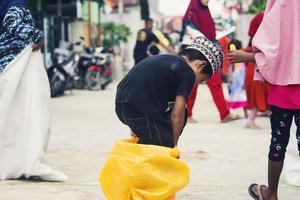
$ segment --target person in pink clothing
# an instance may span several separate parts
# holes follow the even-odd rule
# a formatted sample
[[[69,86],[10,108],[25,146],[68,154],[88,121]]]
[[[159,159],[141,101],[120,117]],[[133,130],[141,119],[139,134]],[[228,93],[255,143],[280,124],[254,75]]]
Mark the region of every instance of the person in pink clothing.
[[[272,136],[269,154],[268,175],[268,186],[261,186],[257,184],[251,184],[249,188],[249,193],[254,199],[261,200],[278,200],[278,186],[281,173],[283,168],[286,150],[290,136],[290,129],[294,119],[297,126],[296,136],[298,143],[298,148],[300,153],[300,46],[297,41],[300,41],[300,1],[296,0],[268,0],[265,16],[260,27],[253,40],[253,47],[256,53],[247,53],[240,51],[234,51],[229,54],[229,58],[233,63],[246,62],[256,62],[257,64],[255,79],[268,82],[270,84],[268,101],[272,113],[270,120],[271,122]]]

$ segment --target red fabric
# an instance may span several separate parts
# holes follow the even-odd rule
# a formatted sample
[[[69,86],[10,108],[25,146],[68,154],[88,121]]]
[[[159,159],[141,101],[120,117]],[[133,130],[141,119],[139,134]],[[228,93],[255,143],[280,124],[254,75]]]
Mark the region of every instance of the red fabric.
[[[224,60],[222,70],[222,74],[226,76],[227,76],[228,72],[228,67],[229,69],[230,62],[228,58],[228,47],[230,43],[230,38],[228,37],[224,37],[220,39],[219,42],[223,51],[224,55]]]
[[[191,20],[201,33],[209,39],[214,41],[216,36],[216,31],[215,24],[210,12],[209,7],[201,5],[199,0],[191,0],[188,8],[184,16],[183,21],[186,22],[189,20]],[[221,76],[220,72],[216,72],[213,76],[207,83],[215,103],[219,111],[221,120],[222,120],[230,114],[227,103],[224,96],[222,87],[222,83]],[[188,111],[190,118],[192,115],[192,110],[196,99],[198,84],[192,90],[189,97],[187,105],[188,107]]]
[[[268,90],[269,84],[265,82],[255,81],[253,81],[253,79],[256,67],[256,64],[252,63],[247,63],[246,71],[245,84],[246,91],[249,107],[248,105],[248,109],[253,109],[255,108],[261,111],[267,111],[268,109],[268,101],[267,103],[268,95]]]
[[[188,116],[188,117],[192,117],[193,113],[192,112],[196,98],[197,94],[198,86],[198,84],[195,84],[190,93],[187,104]]]
[[[258,14],[252,19],[252,20],[250,24],[250,29],[249,27],[248,35],[252,38],[254,37],[263,19],[264,15],[264,13],[262,12]]]
[[[184,16],[183,21],[183,22],[187,22],[190,19],[200,32],[210,40],[214,40],[216,36],[216,31],[215,24],[210,12],[209,8],[206,6],[201,5],[199,0],[191,0],[191,1],[187,10]]]
[[[209,88],[216,106],[219,112],[221,121],[222,120],[225,119],[230,113],[227,103],[225,99],[222,87],[222,83],[221,76],[220,72],[216,72],[208,82],[207,80],[207,84]],[[187,105],[187,109],[188,111],[189,117],[192,117],[192,111],[195,101],[196,98],[198,85],[195,85],[190,94]]]
[[[268,109],[268,90],[269,84],[265,82],[255,81],[254,80],[253,81],[256,68],[256,64],[254,63],[247,63],[246,66],[246,70],[245,85],[248,102],[249,106],[248,105],[248,109],[257,109],[261,111],[267,111]],[[257,14],[251,21],[249,29],[248,34],[251,38],[252,39],[255,35],[263,19],[264,15],[263,11],[262,13]],[[252,52],[252,47],[248,47],[247,52]]]
[[[254,74],[256,66],[256,64],[254,63],[246,63],[245,80],[245,86],[247,98],[248,100],[249,106],[251,105],[250,101],[252,94],[251,96],[252,92],[252,86]]]
[[[271,105],[276,106],[280,108],[287,109],[293,109],[300,110],[300,85],[294,85],[282,86],[274,85],[270,84],[269,90],[268,103]]]

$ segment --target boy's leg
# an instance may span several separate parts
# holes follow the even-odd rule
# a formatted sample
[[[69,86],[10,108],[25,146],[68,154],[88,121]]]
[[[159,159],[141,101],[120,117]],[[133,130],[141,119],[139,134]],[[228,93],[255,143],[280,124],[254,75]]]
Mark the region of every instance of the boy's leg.
[[[149,117],[145,114],[141,112],[133,106],[126,103],[117,103],[116,106],[115,110],[118,117],[121,122],[128,126],[131,130],[131,135],[136,134],[135,136],[139,137],[141,141],[142,140],[148,140],[152,138],[151,133],[151,131],[149,127]]]
[[[173,148],[174,146],[173,134],[172,129],[172,125],[171,121],[164,120],[151,118],[152,117],[147,116],[147,123],[145,127],[145,128],[140,129],[136,129],[132,126],[131,126],[133,130],[137,135],[140,139],[139,144],[145,144],[163,146]]]
[[[169,112],[162,113],[161,118],[157,119],[153,118],[149,118],[150,120],[150,127],[149,125],[152,135],[152,139],[150,140],[151,144],[168,147],[172,148],[174,147],[173,132],[173,126],[171,118],[172,108],[171,109]],[[186,125],[188,116],[188,112],[186,109],[185,115],[185,119],[183,129],[185,125]]]
[[[174,142],[173,141],[173,137],[169,137],[168,134],[172,134],[172,126],[168,126],[169,121],[164,119],[165,116],[163,115],[157,119],[149,116],[139,111],[138,109],[131,105],[125,103],[123,104],[116,104],[116,112],[120,120],[129,127],[134,134],[140,139],[138,143],[141,144],[157,145],[162,146],[173,147]]]
[[[170,117],[171,110],[158,116],[152,117],[142,113],[133,106],[126,104],[116,104],[116,112],[120,120],[130,128],[137,136],[140,139],[139,144],[147,144],[163,146],[170,147],[174,147],[173,135],[172,126],[171,115]],[[186,111],[185,123],[186,125],[187,113]]]

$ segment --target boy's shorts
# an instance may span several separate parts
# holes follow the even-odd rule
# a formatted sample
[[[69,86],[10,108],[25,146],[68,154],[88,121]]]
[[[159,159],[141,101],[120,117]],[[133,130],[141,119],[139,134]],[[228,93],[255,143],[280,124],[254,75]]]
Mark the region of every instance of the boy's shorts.
[[[159,119],[141,112],[136,108],[130,104],[122,103],[116,103],[116,113],[119,119],[133,131],[140,139],[139,144],[147,144],[163,146],[168,147],[174,147],[173,134],[173,130],[171,118],[171,111],[161,113]],[[185,127],[187,117],[186,116],[184,125]]]

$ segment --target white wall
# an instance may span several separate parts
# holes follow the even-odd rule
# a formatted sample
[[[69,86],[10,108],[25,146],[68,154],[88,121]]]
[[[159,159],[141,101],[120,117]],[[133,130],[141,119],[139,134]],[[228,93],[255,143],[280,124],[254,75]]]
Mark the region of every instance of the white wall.
[[[251,21],[254,16],[255,15],[246,14],[248,15],[240,15],[238,19],[236,29],[237,27],[236,34],[236,38],[242,41],[244,47],[246,47],[248,45],[249,39],[248,32],[250,24]]]
[[[122,78],[124,69],[134,67],[133,51],[135,44],[138,30],[142,29],[144,27],[144,23],[141,19],[140,14],[140,8],[138,7],[129,7],[131,8],[126,8],[126,11],[123,16],[123,23],[129,27],[132,33],[127,44],[123,45],[122,46],[124,50],[123,55],[125,56],[122,58],[118,58],[114,71],[115,75],[115,78],[118,79]],[[111,14],[106,14],[102,16],[102,22],[113,22],[118,23],[119,21],[119,16],[116,12]]]

